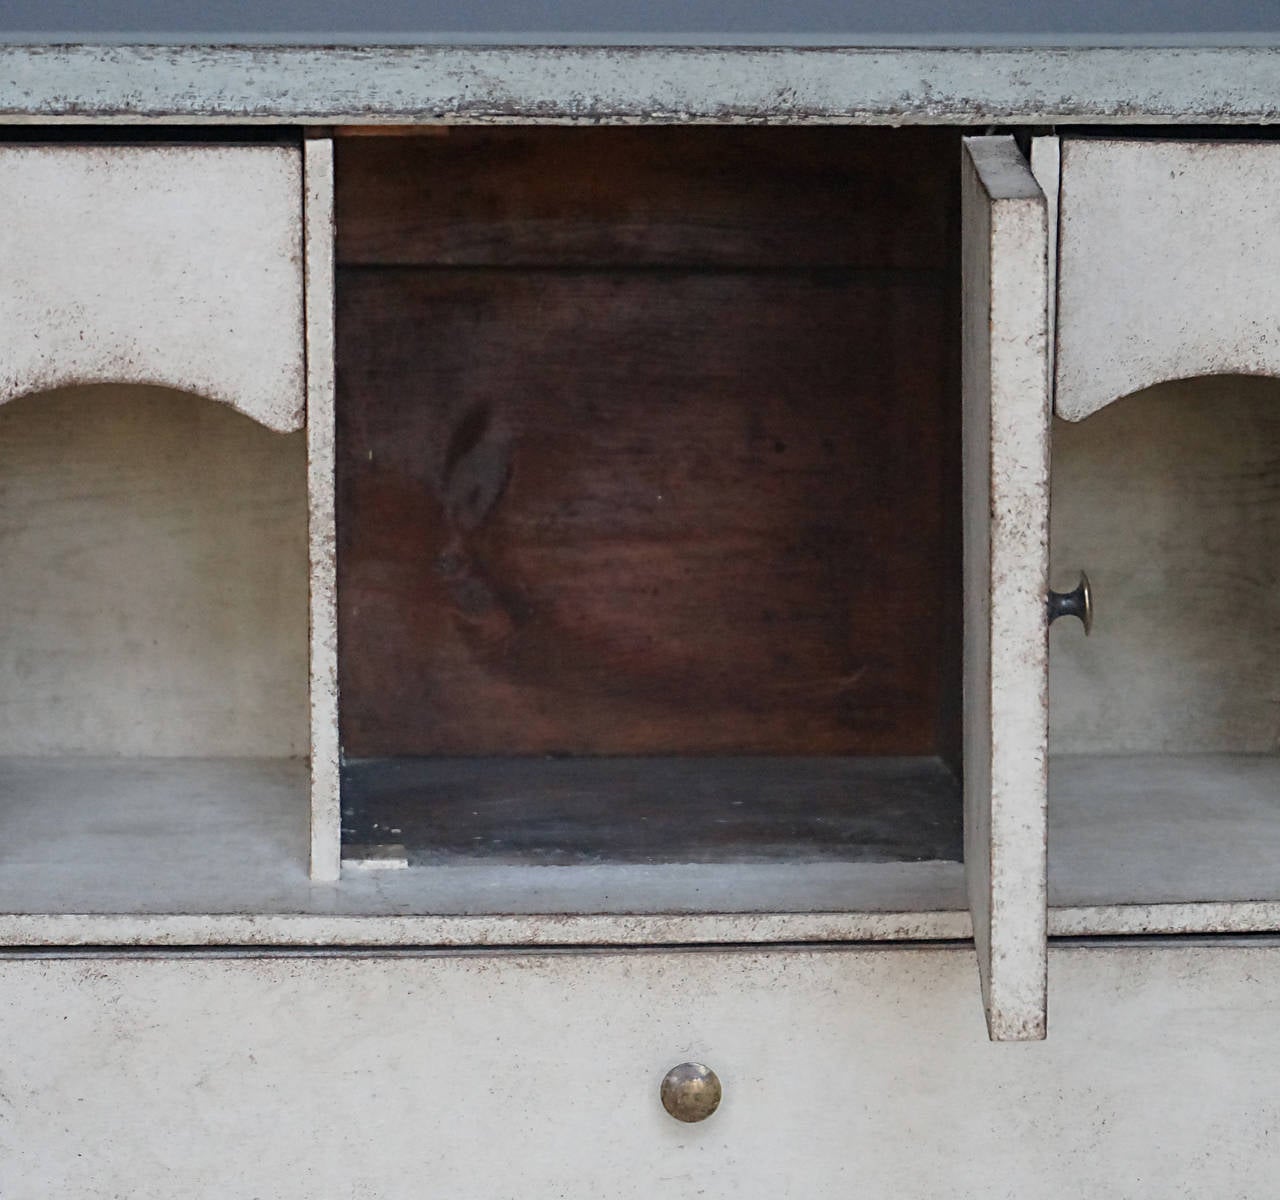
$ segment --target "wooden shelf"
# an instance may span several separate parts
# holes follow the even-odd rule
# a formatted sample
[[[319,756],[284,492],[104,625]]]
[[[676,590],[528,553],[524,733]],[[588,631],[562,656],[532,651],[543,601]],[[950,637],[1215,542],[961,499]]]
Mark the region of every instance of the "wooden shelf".
[[[971,935],[960,862],[851,862],[582,863],[557,867],[474,860],[391,872],[346,871],[338,884],[312,883],[306,875],[306,765],[287,759],[0,759],[0,945],[545,945],[962,939]],[[1266,755],[1057,757],[1051,771],[1050,933],[1057,936],[1276,931],[1280,917],[1280,760]]]
[[[1052,928],[1058,934],[1098,934],[1273,931],[1280,928],[1280,756],[1253,754],[1142,755],[1057,755],[1050,760],[1049,902],[1058,912]]]
[[[390,872],[345,871],[339,883],[314,883],[306,877],[307,779],[305,764],[287,759],[0,759],[0,945],[550,945],[963,939],[969,929],[959,862],[847,862],[536,866],[476,862]]]

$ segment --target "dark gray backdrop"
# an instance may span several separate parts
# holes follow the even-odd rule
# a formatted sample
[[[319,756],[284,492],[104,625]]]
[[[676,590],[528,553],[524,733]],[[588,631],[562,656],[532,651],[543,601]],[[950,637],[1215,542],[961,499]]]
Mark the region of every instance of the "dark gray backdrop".
[[[674,44],[701,43],[951,45],[1014,44],[1231,44],[1280,41],[1280,0],[972,0],[697,0],[366,0],[257,0],[0,0],[0,42],[40,41],[338,43],[485,42]]]

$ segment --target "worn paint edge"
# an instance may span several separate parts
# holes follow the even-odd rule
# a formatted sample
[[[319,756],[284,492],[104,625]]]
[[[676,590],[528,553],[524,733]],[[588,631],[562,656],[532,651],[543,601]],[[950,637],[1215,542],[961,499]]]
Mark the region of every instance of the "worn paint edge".
[[[1049,336],[1047,352],[1047,370],[1050,406],[1051,413],[1056,403],[1057,375],[1057,324],[1059,257],[1059,219],[1061,184],[1061,139],[1056,136],[1041,136],[1031,139],[1030,165],[1032,173],[1045,196],[1048,226],[1047,283],[1048,296],[1047,313]]]
[[[308,518],[310,617],[309,643],[310,779],[310,875],[316,881],[334,881],[341,875],[337,645],[335,454],[334,174],[332,141],[325,137],[304,140],[303,192],[305,345],[307,380]]]
[[[1018,265],[1016,287],[998,291],[992,301],[992,372],[1005,378],[1006,388],[993,389],[991,432],[992,472],[991,644],[1011,652],[992,656],[991,1035],[998,1040],[1034,1040],[1047,1036],[1047,792],[1048,694],[1046,597],[1048,570],[1049,454],[1047,217],[1044,197],[1024,165],[1034,196],[1000,200],[992,217],[993,254],[1007,261],[1034,248],[1034,259]]]
[[[448,916],[341,916],[310,914],[248,915],[214,914],[0,914],[0,946],[198,946],[207,945],[268,946],[478,946],[680,945],[726,943],[952,941],[972,938],[969,913],[957,911],[821,914],[572,915]]]
[[[966,873],[989,1033],[993,1040],[1039,1040],[1047,1029],[1047,628],[1044,606],[1048,558],[1048,525],[1047,222],[1045,198],[1011,137],[983,137],[964,140],[965,274],[966,300],[964,352],[965,402],[966,472],[966,501],[981,536],[973,536],[966,517],[966,603],[988,596],[985,622],[967,623],[966,666]]]
[[[1280,901],[1219,901],[1215,902],[1057,906],[1049,911],[1049,934],[1055,937],[1071,937],[1248,933],[1280,933]]]
[[[1275,170],[1280,143],[1266,140],[1248,142],[1228,139],[1213,143],[1155,141],[1144,144],[1120,138],[1061,138],[1057,175],[1062,216],[1058,225],[1062,247],[1058,255],[1074,268],[1067,275],[1088,274],[1074,269],[1095,259],[1099,251],[1077,232],[1089,228],[1098,192],[1112,198],[1134,165],[1144,160],[1179,177],[1178,189],[1182,188],[1186,154],[1215,165],[1211,172],[1196,171],[1191,193],[1180,206],[1185,210],[1206,213],[1205,238],[1218,226],[1229,224],[1235,197],[1211,197],[1199,192],[1211,175],[1215,184],[1223,170],[1222,159],[1248,162],[1250,174],[1258,168]],[[1118,375],[1104,352],[1100,369],[1096,343],[1079,330],[1080,296],[1073,296],[1074,304],[1057,336],[1072,351],[1054,368],[1055,414],[1068,422],[1080,422],[1124,398],[1170,382],[1202,377],[1231,375],[1280,378],[1280,358],[1270,337],[1260,334],[1223,344],[1216,338],[1205,344],[1165,328],[1151,331],[1142,344],[1141,366]],[[1211,298],[1216,287],[1230,289],[1234,281],[1230,263],[1223,263],[1219,277],[1206,278],[1195,268],[1184,282]],[[1160,306],[1136,258],[1129,275],[1145,282],[1131,287],[1130,304]],[[1135,206],[1128,216],[1144,216],[1145,198],[1125,192],[1124,201]],[[1269,232],[1265,219],[1254,232],[1255,239],[1265,239]],[[1265,328],[1267,313],[1258,312],[1260,322]],[[1258,254],[1258,247],[1250,245],[1248,253]],[[1113,219],[1124,219],[1124,214],[1112,212]]]
[[[971,914],[984,1010],[989,1004],[987,964],[990,952],[990,688],[990,628],[987,611],[990,594],[990,370],[991,208],[974,159],[974,149],[966,138],[961,151],[962,264],[962,375],[964,639],[963,719],[964,733],[963,774],[964,880]]]
[[[464,916],[332,916],[311,914],[241,915],[219,914],[0,914],[0,947],[112,946],[457,947],[632,945],[772,944],[790,942],[845,942],[970,941],[973,933],[968,912],[952,911],[831,914],[708,914],[667,916],[561,915]],[[1280,933],[1280,901],[1058,906],[1048,910],[1048,933],[1051,938],[1204,935]]]
[[[8,304],[23,315],[4,332],[9,339],[0,376],[0,405],[63,389],[118,385],[165,388],[226,406],[275,433],[293,433],[303,427],[304,385],[301,345],[301,290],[295,275],[303,240],[295,203],[301,179],[301,158],[295,145],[235,144],[132,145],[0,143],[0,169],[21,214],[5,213],[23,231],[21,254],[6,257]],[[228,314],[230,328],[209,328],[210,308],[238,304],[231,276],[205,273],[195,263],[223,264],[228,253],[243,275],[250,253],[270,254],[280,274],[266,273],[267,287],[279,290],[280,309],[264,338],[278,368],[242,374],[246,341],[253,343],[260,333]],[[220,185],[252,178],[253,205],[212,229],[178,204],[196,191],[209,192],[211,173]],[[166,238],[181,229],[178,242],[158,248],[155,233],[131,225],[126,215],[159,189],[168,196]],[[118,255],[109,281],[130,303],[126,319],[103,280],[80,274],[81,266]],[[70,291],[55,299],[20,278],[45,268]],[[79,217],[51,217],[41,189],[64,200]],[[175,340],[187,357],[173,355]],[[239,239],[253,237],[252,249]]]
[[[0,46],[0,119],[16,122],[378,123],[449,122],[773,123],[964,124],[984,121],[1130,123],[1143,121],[1253,123],[1280,122],[1280,54],[1270,47],[843,48],[482,46],[166,46],[81,44]]]

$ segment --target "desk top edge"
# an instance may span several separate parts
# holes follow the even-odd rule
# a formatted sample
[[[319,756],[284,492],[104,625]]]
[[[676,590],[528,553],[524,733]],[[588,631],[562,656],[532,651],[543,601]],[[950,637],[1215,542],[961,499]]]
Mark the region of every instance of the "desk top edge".
[[[459,123],[596,123],[973,124],[1141,123],[1262,124],[1280,121],[1280,57],[1271,46],[1068,48],[871,48],[588,46],[143,46],[83,45],[0,45],[0,122],[370,124]]]

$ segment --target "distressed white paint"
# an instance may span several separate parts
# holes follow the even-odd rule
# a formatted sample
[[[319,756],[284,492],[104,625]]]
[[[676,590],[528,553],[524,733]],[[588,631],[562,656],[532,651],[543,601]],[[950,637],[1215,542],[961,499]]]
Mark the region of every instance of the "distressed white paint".
[[[164,389],[114,385],[41,393],[0,406],[0,696],[0,755],[303,755],[307,752],[305,472],[303,434],[277,435],[221,404]]]
[[[1280,188],[1280,143],[1265,141],[1215,142],[1064,139],[1062,143],[1055,406],[1060,417],[1078,421],[1122,396],[1163,381],[1212,373],[1280,374],[1280,214],[1274,199]]]
[[[957,949],[534,955],[230,958],[10,958],[0,971],[0,1022],[9,1048],[1,1071],[0,1192],[8,1196],[312,1195],[327,1188],[394,1198],[438,1189],[457,1195],[638,1195],[707,1183],[737,1195],[888,1196],[991,1196],[993,1187],[1023,1197],[1264,1195],[1272,1182],[1280,947],[1095,946],[1052,951],[1055,1035],[1045,1046],[989,1047],[976,1018],[968,953]],[[0,860],[0,942],[11,945],[576,945],[966,938],[971,932],[956,864],[877,867],[473,868],[308,882],[305,784],[298,764],[221,764],[210,779],[116,789],[70,783],[71,804],[6,813]],[[1006,115],[1273,119],[1278,89],[1275,55],[977,55],[708,53],[670,58],[664,76],[656,53],[464,52],[462,56],[279,52],[277,73],[258,51],[1,51],[0,95],[40,119],[312,119],[328,103],[339,120],[521,119],[710,120],[969,120]],[[1009,749],[1034,737],[1035,705],[1000,714],[1003,644],[1019,680],[1040,651],[1043,562],[1033,523],[1002,527],[1001,486],[1038,488],[1044,393],[1006,365],[1046,353],[1017,296],[1035,270],[999,275],[1000,245],[1033,242],[1035,198],[997,185],[983,244],[992,296],[985,333],[992,420],[991,673],[988,790],[969,793],[972,891],[985,949],[994,1036],[1036,1033],[1034,953],[1043,953],[1043,874],[1035,897],[1036,828],[1043,820],[1042,761]],[[1266,790],[1233,791],[1210,769],[1205,786],[1179,792],[1181,807],[1139,813],[1092,785],[1078,809],[1055,794],[1055,844],[1079,855],[1054,885],[1053,934],[1276,929],[1280,904],[1247,897],[1269,870]],[[331,407],[325,312],[308,300],[313,589],[313,731],[336,734],[322,586],[332,576]],[[673,1061],[706,1058],[726,1080],[727,1103],[707,1126],[680,1127],[660,1113],[655,1084]],[[312,862],[333,861],[332,784],[336,739],[316,761]],[[308,240],[327,237],[317,218],[327,161],[308,162]],[[1031,538],[997,576],[1003,536]],[[982,443],[967,432],[967,474],[982,470]],[[307,283],[313,298],[331,264],[317,257]],[[1012,626],[997,626],[1004,601],[1017,597]],[[47,787],[49,763],[27,768]],[[564,1083],[599,1078],[603,1092]],[[999,415],[1022,413],[1000,436]],[[107,780],[103,764],[74,765]]]
[[[347,844],[342,857],[342,870],[407,870],[409,866],[408,854],[404,845],[396,843],[385,843],[381,844]]]
[[[279,432],[301,428],[303,417],[302,306],[299,154],[289,147],[201,146],[8,145],[0,148],[0,258],[5,278],[0,290],[0,402],[34,391],[85,383],[122,382],[164,385],[226,403]]]
[[[1280,439],[1280,387],[1274,380],[1228,376],[1170,382],[1127,398],[1078,424],[1054,422],[1052,556],[1057,586],[1067,586],[1081,566],[1092,576],[1096,609],[1093,635],[1086,640],[1075,622],[1056,623],[1051,636],[1050,931],[1065,935],[1280,930],[1280,831],[1276,656],[1280,649],[1280,613],[1275,549],[1280,531],[1280,478],[1275,465]]]
[[[1280,930],[1279,827],[1275,799],[1280,782],[1273,662],[1280,632],[1274,547],[1280,516],[1275,382],[1226,373],[1276,373],[1280,296],[1275,286],[1278,225],[1272,196],[1280,175],[1280,149],[1274,143],[1102,142],[1062,141],[1055,409],[1078,425],[1056,421],[1053,434],[1052,579],[1064,589],[1084,567],[1093,582],[1096,621],[1089,640],[1072,621],[1055,626],[1051,642],[1050,930],[1061,936]],[[1057,139],[1038,139],[1033,146],[1043,164]]]
[[[178,121],[367,123],[437,121],[733,121],[975,124],[988,121],[1125,123],[1144,121],[1246,123],[1280,120],[1280,58],[1271,47],[984,48],[522,47],[264,47],[60,45],[0,47],[0,115],[12,121]]]
[[[1243,934],[1275,933],[1280,927],[1280,901],[1212,901],[1206,902],[1140,904],[1130,903],[1070,906],[1066,905],[1050,908],[1049,927],[1051,936],[1060,938]]]
[[[1061,143],[1058,137],[1042,136],[1031,139],[1030,165],[1032,173],[1045,197],[1048,232],[1047,264],[1048,272],[1048,285],[1049,370],[1051,389],[1053,377],[1053,363],[1056,347],[1059,194],[1061,169]]]
[[[1050,966],[1056,1000],[1054,1037],[1038,1044],[990,1046],[972,998],[970,955],[961,949],[706,950],[656,953],[281,956],[8,956],[0,966],[5,1121],[0,1124],[0,1190],[7,1199],[217,1196],[222,1200],[309,1200],[318,1195],[414,1200],[422,1196],[633,1199],[668,1193],[764,1198],[951,1200],[1076,1200],[1080,1197],[1260,1198],[1273,1192],[1280,1064],[1280,955],[1275,947],[1144,946],[1055,949]],[[704,1060],[723,1080],[724,1103],[708,1122],[682,1126],[662,1111],[657,1085],[674,1063]]]
[[[336,880],[341,868],[341,837],[338,706],[335,463],[334,187],[332,140],[314,137],[304,142],[305,203],[304,208],[310,587],[311,834],[310,857],[312,879]]]
[[[1047,670],[1045,636],[1048,495],[1047,226],[1045,199],[1011,137],[965,139],[963,177],[964,603],[965,607],[964,768],[966,876],[991,1037],[997,1039],[1039,1038],[1045,1035]]]
[[[767,871],[715,869],[704,882],[685,877],[648,879],[643,871],[618,869],[606,878],[537,881],[477,869],[441,888],[454,896],[497,898],[504,904],[542,896],[545,911],[511,915],[386,915],[395,898],[378,895],[383,914],[345,916],[341,913],[195,914],[70,913],[0,914],[0,947],[118,947],[480,947],[490,950],[528,946],[556,947],[734,945],[967,941],[971,935],[970,917],[964,910],[811,912],[786,912],[786,895],[810,901],[812,880],[772,880]],[[780,900],[778,912],[638,913],[565,913],[579,894],[601,895],[603,884],[623,887],[631,895],[710,893],[732,898],[754,888],[764,903]],[[867,891],[865,878],[850,881],[860,891]],[[835,890],[827,879],[822,881],[828,892]]]

